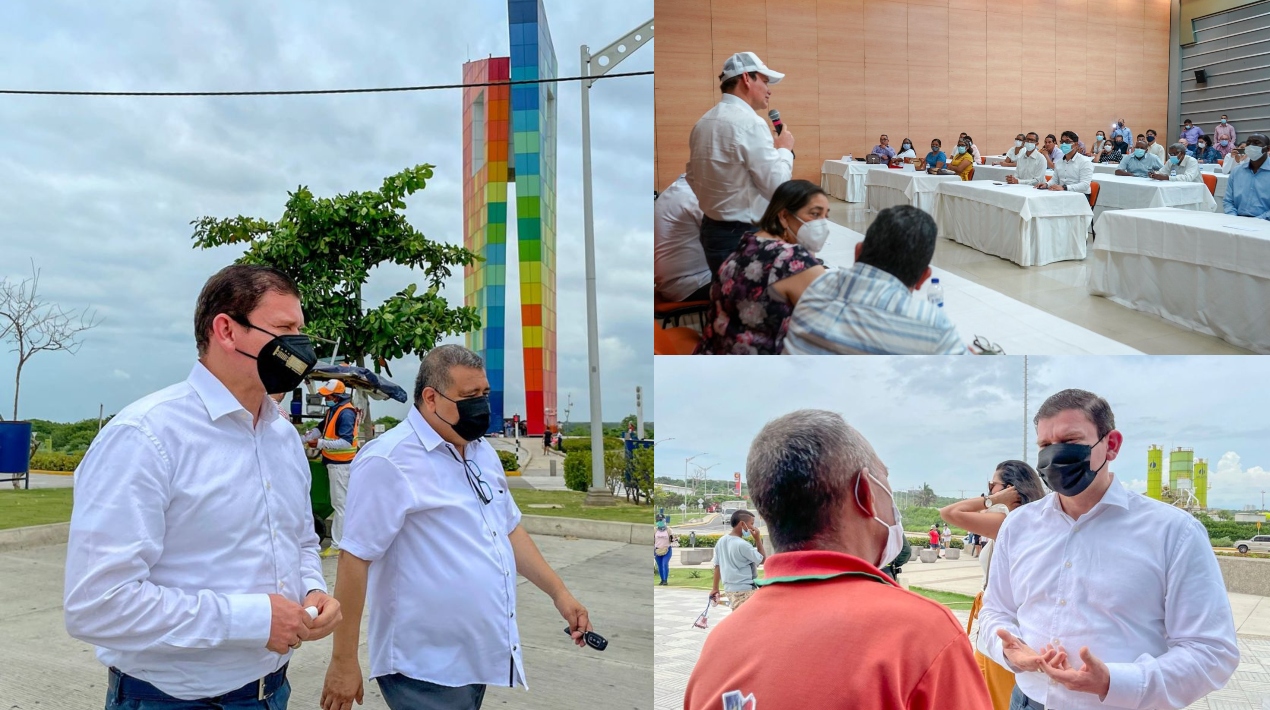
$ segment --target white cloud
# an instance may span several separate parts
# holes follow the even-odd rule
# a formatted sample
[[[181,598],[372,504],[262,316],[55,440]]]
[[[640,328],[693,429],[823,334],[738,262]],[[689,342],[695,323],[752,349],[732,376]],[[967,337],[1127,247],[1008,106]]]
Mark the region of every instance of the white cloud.
[[[124,371],[119,369],[115,369],[112,373],[112,377],[119,380],[131,380],[131,375]]]

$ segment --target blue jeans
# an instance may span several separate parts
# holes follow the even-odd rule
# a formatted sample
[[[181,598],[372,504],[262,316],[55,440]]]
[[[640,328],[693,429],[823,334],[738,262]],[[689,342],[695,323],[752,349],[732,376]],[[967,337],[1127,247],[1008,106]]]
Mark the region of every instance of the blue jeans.
[[[1031,710],[1039,706],[1034,704],[1029,704],[1029,698],[1016,685],[1013,690],[1010,700],[1010,710]]]
[[[659,557],[655,555],[655,559],[660,577],[662,582],[667,582],[668,580],[670,558],[673,553],[673,547],[668,549],[667,553]]]
[[[277,710],[286,710],[290,693],[289,679],[269,698],[263,701],[248,700],[227,704],[216,703],[202,700],[166,700],[131,697],[125,697],[116,701],[113,685],[109,687],[105,710]]]
[[[391,710],[479,710],[486,690],[486,685],[472,685],[457,687],[442,686],[429,682],[415,679],[399,674],[393,674],[376,678],[385,701]]]

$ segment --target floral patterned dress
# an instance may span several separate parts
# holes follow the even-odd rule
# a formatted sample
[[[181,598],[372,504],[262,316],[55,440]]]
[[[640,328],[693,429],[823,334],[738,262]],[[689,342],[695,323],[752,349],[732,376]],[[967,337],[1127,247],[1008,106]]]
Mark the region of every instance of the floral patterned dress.
[[[773,284],[822,263],[802,246],[775,239],[760,239],[755,232],[747,232],[742,238],[735,251],[725,260],[712,284],[710,316],[703,330],[703,341],[697,353],[722,355],[745,354],[775,355],[780,353],[793,307],[770,288]]]

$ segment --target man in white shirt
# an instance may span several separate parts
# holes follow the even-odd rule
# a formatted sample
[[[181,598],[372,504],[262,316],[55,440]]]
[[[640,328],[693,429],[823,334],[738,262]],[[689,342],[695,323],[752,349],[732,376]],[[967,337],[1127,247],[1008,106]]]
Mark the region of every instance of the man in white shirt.
[[[1071,191],[1089,195],[1094,172],[1092,160],[1086,156],[1078,149],[1079,139],[1074,131],[1063,131],[1059,148],[1062,157],[1055,162],[1053,179],[1048,183],[1048,189],[1054,191]],[[1046,187],[1044,182],[1037,187]]]
[[[1175,143],[1168,148],[1169,157],[1165,165],[1161,170],[1151,172],[1150,177],[1155,180],[1166,181],[1193,182],[1203,182],[1198,161],[1186,151],[1186,143]],[[1177,175],[1169,174],[1175,170]]]
[[[675,302],[708,300],[712,277],[700,239],[702,214],[695,195],[682,174],[677,180],[655,198],[654,214],[654,269],[656,294],[662,300]]]
[[[1038,147],[1039,135],[1034,132],[1029,132],[1025,136],[1022,153],[1018,154],[1014,161],[1017,168],[1014,174],[1006,176],[1006,182],[1010,184],[1019,184],[1033,186],[1045,184],[1046,174],[1049,162],[1042,149]]]
[[[741,52],[728,57],[720,75],[722,98],[695,125],[690,136],[690,158],[687,164],[686,179],[696,195],[703,215],[701,237],[711,273],[717,273],[719,266],[735,249],[741,237],[760,221],[775,189],[792,177],[794,137],[787,126],[774,139],[766,121],[755,112],[767,109],[771,91],[769,87],[779,82],[785,75],[771,70],[752,52]]]
[[[1167,149],[1157,139],[1157,134],[1153,129],[1149,129],[1145,135],[1148,146],[1148,153],[1154,155],[1163,163],[1167,163]]]
[[[405,421],[363,447],[353,462],[336,590],[347,617],[337,629],[322,698],[325,710],[347,710],[364,696],[358,656],[359,630],[363,608],[369,600],[370,677],[377,679],[385,700],[392,710],[479,709],[487,685],[526,685],[516,618],[517,572],[548,594],[566,622],[573,642],[584,646],[583,634],[592,630],[587,613],[544,559],[524,528],[495,449],[483,438],[489,426],[489,384],[481,357],[460,345],[442,345],[423,355],[414,391],[414,404]],[[559,631],[539,643],[557,642]]]
[[[71,636],[97,646],[97,658],[110,669],[106,708],[177,707],[212,706],[272,710],[286,707],[290,692],[285,673],[292,649],[330,633],[341,618],[339,603],[326,594],[309,498],[310,474],[299,437],[267,395],[291,391],[317,361],[307,336],[300,334],[304,321],[298,289],[286,274],[268,267],[237,265],[222,269],[205,284],[194,312],[199,359],[188,379],[128,405],[99,433],[75,474],[76,501],[70,526],[65,579],[65,625]],[[305,607],[317,608],[315,620]]]
[[[1204,527],[1187,512],[1127,490],[1107,468],[1124,444],[1107,401],[1092,393],[1069,388],[1048,398],[1036,413],[1038,470],[1054,493],[1014,511],[1002,525],[994,546],[992,571],[981,617],[980,651],[1017,674],[1012,706],[1080,710],[1096,708],[1183,708],[1225,685],[1239,663],[1232,612],[1219,568]]]
[[[1024,145],[1027,138],[1023,132],[1016,135],[1013,147],[1008,150],[1004,153],[1004,158],[1002,165],[1008,167],[1013,167],[1017,165],[1019,155],[1024,151]]]

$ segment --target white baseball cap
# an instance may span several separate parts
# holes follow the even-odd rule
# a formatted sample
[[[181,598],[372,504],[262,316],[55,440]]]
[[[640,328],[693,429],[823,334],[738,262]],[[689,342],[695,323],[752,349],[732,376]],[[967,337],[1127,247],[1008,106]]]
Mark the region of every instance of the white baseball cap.
[[[725,81],[731,78],[752,72],[758,72],[769,78],[769,84],[775,84],[784,78],[784,74],[771,70],[752,52],[741,52],[733,55],[725,61],[720,81]]]

